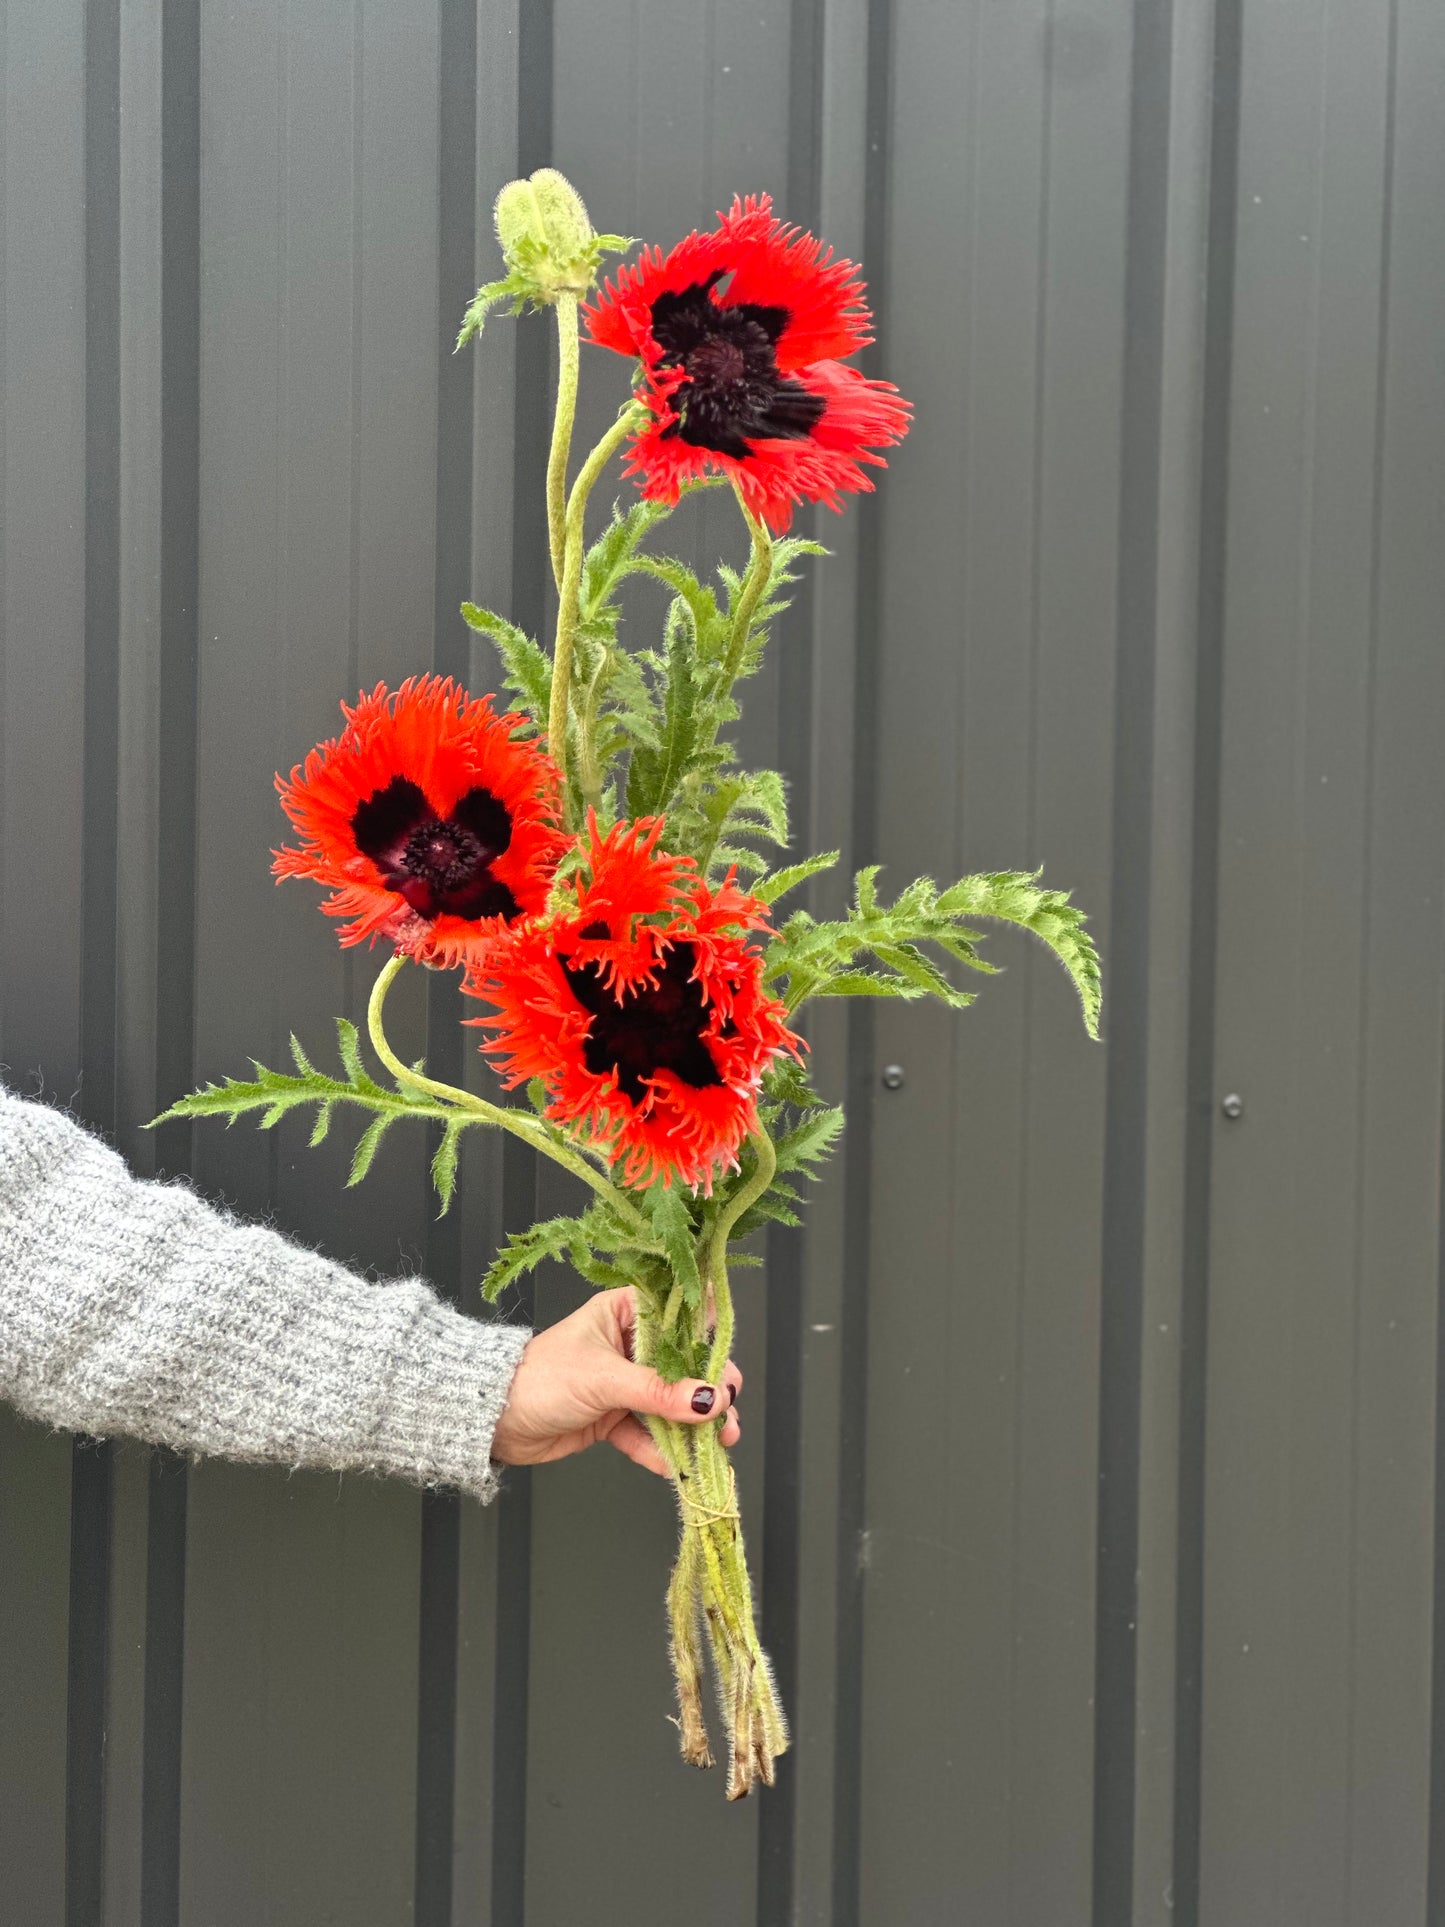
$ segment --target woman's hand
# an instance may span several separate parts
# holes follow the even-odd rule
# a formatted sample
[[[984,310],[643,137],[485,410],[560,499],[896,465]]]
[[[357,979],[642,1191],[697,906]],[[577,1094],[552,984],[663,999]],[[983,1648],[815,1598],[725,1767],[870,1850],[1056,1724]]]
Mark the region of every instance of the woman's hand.
[[[540,1464],[575,1453],[605,1439],[635,1462],[664,1477],[669,1470],[638,1413],[658,1416],[676,1422],[698,1424],[726,1415],[720,1442],[731,1448],[741,1432],[734,1406],[743,1375],[729,1359],[717,1388],[689,1378],[669,1385],[653,1370],[634,1362],[631,1355],[635,1318],[634,1292],[628,1288],[601,1292],[560,1323],[534,1335],[523,1352],[493,1438],[492,1458],[500,1464]]]

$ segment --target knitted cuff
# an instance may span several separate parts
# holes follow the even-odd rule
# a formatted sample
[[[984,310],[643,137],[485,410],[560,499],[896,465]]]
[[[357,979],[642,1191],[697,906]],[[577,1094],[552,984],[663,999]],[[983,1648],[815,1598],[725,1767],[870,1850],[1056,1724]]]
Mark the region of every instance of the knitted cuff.
[[[455,1486],[485,1502],[496,1494],[499,1469],[489,1458],[492,1439],[522,1353],[532,1334],[529,1329],[467,1318],[426,1294],[418,1305],[415,1318],[398,1337],[392,1372],[370,1440],[377,1468],[399,1473],[420,1483]]]

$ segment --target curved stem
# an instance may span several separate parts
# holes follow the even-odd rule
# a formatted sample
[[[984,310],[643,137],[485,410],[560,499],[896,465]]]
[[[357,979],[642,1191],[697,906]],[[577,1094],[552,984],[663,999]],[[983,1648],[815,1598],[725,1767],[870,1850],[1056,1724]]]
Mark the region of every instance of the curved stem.
[[[566,781],[567,769],[567,727],[572,672],[579,613],[579,594],[585,550],[583,541],[586,502],[607,461],[635,426],[640,407],[631,401],[589,455],[577,477],[567,501],[564,552],[554,650],[548,726],[548,752]]]
[[[757,1160],[757,1169],[730,1199],[718,1219],[709,1246],[707,1271],[714,1295],[716,1318],[714,1337],[706,1372],[707,1382],[714,1383],[728,1356],[733,1335],[734,1317],[727,1267],[727,1245],[733,1227],[750,1207],[768,1188],[776,1171],[776,1148],[766,1130],[760,1125],[749,1135]]]
[[[582,698],[578,737],[578,785],[584,802],[591,808],[599,807],[602,791],[602,772],[598,764],[594,734],[596,716],[603,680],[608,664],[607,651],[600,652],[598,666]]]
[[[773,550],[771,535],[762,521],[751,514],[735,486],[739,506],[750,532],[752,547],[751,559],[738,599],[724,664],[724,689],[730,689],[741,670],[756,608],[769,579]]]
[[[557,297],[556,305],[559,357],[559,375],[552,437],[546,477],[546,491],[550,553],[554,579],[560,591],[565,561],[566,477],[578,388],[579,366],[578,296],[564,292]]]
[[[387,961],[372,988],[368,1006],[368,1034],[378,1056],[400,1085],[442,1100],[449,1107],[464,1110],[513,1134],[576,1175],[652,1245],[651,1227],[640,1211],[581,1154],[554,1141],[536,1119],[505,1106],[498,1106],[464,1089],[430,1078],[402,1063],[390,1045],[383,1028],[383,1008],[391,983],[407,959],[399,950]]]

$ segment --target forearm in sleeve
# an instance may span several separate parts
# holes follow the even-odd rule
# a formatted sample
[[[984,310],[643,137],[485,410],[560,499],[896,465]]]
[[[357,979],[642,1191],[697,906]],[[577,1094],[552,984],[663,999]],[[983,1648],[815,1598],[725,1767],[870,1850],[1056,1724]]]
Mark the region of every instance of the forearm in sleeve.
[[[528,1331],[463,1317],[416,1278],[375,1285],[264,1227],[242,1224],[182,1186],[138,1181],[117,1155],[60,1112],[0,1092],[0,1394],[34,1419],[93,1434],[124,1433],[186,1451],[303,1467],[392,1473],[422,1484],[456,1485],[486,1500],[496,1489],[490,1442]]]

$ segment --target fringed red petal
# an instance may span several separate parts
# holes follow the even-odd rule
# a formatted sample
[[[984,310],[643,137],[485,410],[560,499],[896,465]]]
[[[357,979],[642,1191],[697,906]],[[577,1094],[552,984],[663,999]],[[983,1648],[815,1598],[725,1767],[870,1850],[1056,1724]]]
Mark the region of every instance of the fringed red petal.
[[[715,1171],[732,1163],[755,1120],[764,1070],[780,1053],[801,1051],[782,1006],[762,985],[762,956],[745,935],[766,925],[766,907],[728,882],[714,892],[688,861],[655,851],[659,823],[644,821],[600,836],[590,823],[590,874],[571,886],[572,901],[560,917],[519,927],[490,948],[469,973],[464,988],[492,1008],[478,1023],[493,1034],[483,1047],[511,1087],[540,1077],[547,1090],[546,1114],[606,1151],[628,1185],[673,1182],[710,1187]]]
[[[630,442],[627,472],[640,479],[644,497],[673,504],[685,482],[719,470],[736,483],[750,511],[779,533],[789,526],[795,505],[819,501],[839,510],[845,494],[870,491],[865,466],[884,466],[879,450],[899,443],[909,427],[909,406],[890,383],[869,379],[840,361],[872,339],[862,283],[852,262],[834,260],[817,238],[777,221],[767,195],[735,201],[714,232],[691,235],[666,254],[654,248],[619,273],[587,312],[592,340],[641,361],[649,421]]]
[[[513,738],[524,717],[496,714],[489,698],[473,699],[449,678],[410,678],[392,693],[383,683],[342,710],[347,722],[339,737],[320,744],[285,778],[276,778],[283,809],[300,835],[300,846],[275,851],[276,876],[304,876],[331,888],[323,910],[344,922],[340,935],[344,946],[382,938],[429,964],[452,967],[470,962],[507,924],[543,911],[555,870],[569,840],[559,827],[560,785],[556,770],[539,747]],[[454,861],[444,876],[427,870],[425,844],[429,829],[440,838],[437,848]],[[368,836],[363,827],[385,797],[398,798],[384,814],[395,820]],[[469,831],[480,795],[493,842]],[[361,845],[390,833],[390,846],[384,854]],[[457,910],[470,894],[484,910]]]

